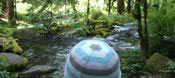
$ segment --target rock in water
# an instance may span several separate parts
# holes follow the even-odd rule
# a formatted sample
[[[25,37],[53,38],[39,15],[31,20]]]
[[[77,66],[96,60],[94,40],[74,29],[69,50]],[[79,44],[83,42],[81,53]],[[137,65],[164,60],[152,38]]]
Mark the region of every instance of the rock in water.
[[[113,48],[112,48],[106,43],[100,40],[93,39],[91,40],[86,40],[82,41],[75,46],[71,51],[69,55],[65,65],[65,69],[64,78],[121,78],[120,64],[118,55]]]
[[[22,54],[23,52],[22,48],[20,47],[16,40],[12,37],[7,37],[9,38],[4,37],[0,37],[0,51],[11,52],[17,54]]]
[[[170,61],[171,63],[171,60],[166,57],[159,54],[160,53],[156,53],[153,55],[147,60],[145,65],[146,69],[153,73],[157,73],[163,68],[167,66]]]
[[[13,71],[23,68],[28,64],[28,59],[22,56],[16,54],[10,53],[0,53],[0,61],[4,62],[8,64],[9,64],[8,69],[8,70]]]
[[[25,71],[21,73],[20,72],[20,77],[23,78],[37,78],[43,75],[47,75],[55,72],[56,70],[57,72],[57,69],[53,67],[45,65],[46,66],[34,66]]]

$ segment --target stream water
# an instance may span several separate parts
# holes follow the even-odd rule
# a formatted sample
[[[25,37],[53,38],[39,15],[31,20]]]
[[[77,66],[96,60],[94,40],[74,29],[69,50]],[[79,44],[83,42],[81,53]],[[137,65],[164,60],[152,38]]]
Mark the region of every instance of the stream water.
[[[55,68],[59,69],[60,70],[50,75],[43,77],[46,78],[58,78],[58,75],[60,78],[63,77],[64,65],[66,59],[68,54],[72,47],[78,43],[79,41],[91,38],[95,38],[97,37],[73,37],[69,36],[69,37],[57,35],[49,34],[41,34],[34,32],[26,31],[24,32],[17,32],[14,34],[15,38],[17,38],[20,45],[23,49],[25,51],[24,55],[29,59],[30,63],[28,66],[29,67],[35,66],[38,65],[47,65],[52,66]],[[138,46],[133,45],[130,43],[124,41],[120,39],[117,39],[121,36],[120,35],[113,34],[106,38],[97,38],[98,39],[106,41],[108,43],[114,48],[118,50],[122,50],[123,51],[129,49],[135,50],[139,48]],[[128,32],[130,31],[125,31]],[[121,30],[120,28],[119,30]],[[116,37],[118,38],[115,38]]]

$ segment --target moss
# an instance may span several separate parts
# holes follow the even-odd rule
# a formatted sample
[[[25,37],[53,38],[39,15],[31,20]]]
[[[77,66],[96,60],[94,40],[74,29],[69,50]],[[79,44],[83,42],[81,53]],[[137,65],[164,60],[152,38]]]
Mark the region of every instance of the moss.
[[[17,40],[12,39],[12,51],[17,54],[21,54],[23,51],[21,47],[20,47],[16,41]]]
[[[23,63],[25,67],[29,62],[30,61],[26,58],[23,59],[24,63]]]
[[[104,36],[105,37],[109,35],[109,31],[108,33],[109,30],[106,28],[99,28],[101,29],[96,29],[94,34]]]
[[[22,49],[16,41],[16,40],[11,37],[10,38],[9,36],[8,41],[7,40],[3,49],[5,51],[10,51],[16,54],[22,54],[23,52],[23,50]]]
[[[8,63],[8,61],[4,56],[0,55],[0,61],[6,63]]]
[[[1,63],[1,66],[6,67],[4,68],[8,68],[10,65],[8,62],[8,61],[5,56],[0,55],[0,62],[4,63],[3,64],[3,66]]]

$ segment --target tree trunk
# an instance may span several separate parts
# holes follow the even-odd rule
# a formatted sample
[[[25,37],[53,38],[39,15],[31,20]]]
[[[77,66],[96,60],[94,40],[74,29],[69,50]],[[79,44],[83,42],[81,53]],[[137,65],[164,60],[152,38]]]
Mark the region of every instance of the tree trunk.
[[[7,1],[6,0],[2,0],[2,13],[5,14],[6,12],[7,5]]]
[[[131,1],[133,0],[128,0],[128,2],[127,9],[128,13],[131,13]]]
[[[146,54],[145,46],[144,42],[145,42],[143,33],[141,32],[143,32],[142,27],[141,18],[142,20],[141,11],[141,0],[136,0],[135,4],[136,12],[136,17],[138,24],[138,32],[140,40],[140,44],[141,50],[144,56],[144,54]]]
[[[144,37],[145,41],[145,51],[148,52],[143,54],[147,57],[149,57],[150,52],[149,54],[150,50],[149,52],[149,38],[148,31],[147,20],[148,6],[147,0],[144,0],[144,10],[143,8],[144,12],[144,26],[145,24],[144,29],[144,33],[145,37],[144,35],[145,39]]]
[[[108,16],[111,12],[111,2],[112,4],[111,0],[108,0]]]
[[[71,4],[72,8],[74,12],[77,12],[76,5],[77,4]]]
[[[87,9],[87,18],[89,16],[90,10],[90,0],[88,0]]]
[[[125,5],[124,0],[118,0],[117,5],[117,10],[119,14],[122,14],[124,11]]]
[[[7,10],[6,14],[8,19],[8,21],[11,25],[15,25],[16,23],[15,9],[15,7],[14,0],[6,0],[7,2],[7,7],[6,12]]]
[[[90,0],[88,0],[87,9],[87,14],[86,18],[87,24],[89,24],[89,20],[90,8]]]

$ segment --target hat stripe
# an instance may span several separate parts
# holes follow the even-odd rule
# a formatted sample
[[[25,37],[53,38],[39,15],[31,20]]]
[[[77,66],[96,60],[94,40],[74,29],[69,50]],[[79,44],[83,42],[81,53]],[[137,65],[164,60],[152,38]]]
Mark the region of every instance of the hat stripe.
[[[72,58],[74,58],[75,61],[81,65],[81,66],[84,66],[85,68],[104,69],[105,70],[105,69],[111,68],[118,59],[117,57],[114,57],[114,56],[106,63],[105,64],[99,63],[98,62],[94,62],[94,61],[88,60],[88,61],[85,61],[85,59],[88,59],[88,57],[87,58],[79,58],[78,54],[75,53],[71,53],[71,55],[70,55]],[[102,59],[107,60],[105,58]],[[98,67],[94,67],[94,65]],[[89,63],[87,64],[87,63]],[[88,65],[89,64],[89,65]]]
[[[112,78],[121,78],[121,72],[120,69],[117,69],[114,73],[105,76],[98,76],[98,75],[88,75],[89,74],[82,73],[80,72],[72,65],[69,60],[66,61],[66,66],[65,66],[65,75],[64,78],[111,78],[112,77]],[[69,58],[68,58],[69,59]],[[119,67],[120,67],[120,66]]]
[[[119,61],[116,61],[116,63],[114,63],[114,65],[110,68],[106,70],[103,70],[91,69],[86,68],[77,63],[74,58],[70,56],[70,59],[69,59],[71,63],[73,66],[74,67],[82,73],[84,73],[90,75],[95,75],[102,76],[103,74],[103,76],[111,74],[117,70],[119,66],[117,65],[119,65]]]
[[[72,56],[72,54],[76,53],[77,54],[79,55],[75,58],[79,58],[80,59],[85,57],[88,56],[88,59],[83,59],[83,61],[85,61],[89,62],[89,60],[92,62],[97,62],[98,63],[105,64],[109,62],[109,59],[110,61],[113,57],[117,57],[115,56],[115,52],[109,51],[106,55],[105,57],[100,57],[102,58],[98,57],[94,57],[86,54],[81,48],[77,48],[74,53],[73,51],[71,54],[72,58],[73,57],[75,56]],[[104,58],[106,59],[103,59]]]
[[[66,64],[66,68],[67,74],[65,74],[69,76],[67,77],[75,78],[79,78],[77,74],[78,72],[73,71],[73,67],[71,65],[70,67],[70,62],[67,66]],[[74,68],[74,70],[75,70],[75,69]]]

